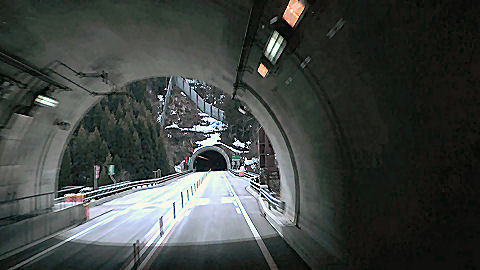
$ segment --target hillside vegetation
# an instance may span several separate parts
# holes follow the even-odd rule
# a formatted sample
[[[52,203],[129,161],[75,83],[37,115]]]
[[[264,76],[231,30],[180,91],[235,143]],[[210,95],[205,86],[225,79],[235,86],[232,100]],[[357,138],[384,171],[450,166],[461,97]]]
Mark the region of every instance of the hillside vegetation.
[[[99,186],[113,183],[106,173],[106,166],[111,164],[115,165],[115,179],[120,180],[130,180],[152,178],[152,170],[161,169],[163,175],[173,172],[168,163],[161,128],[153,111],[152,102],[156,97],[158,90],[150,91],[145,91],[147,80],[135,82],[127,86],[126,90],[133,94],[134,98],[123,96],[109,96],[105,98],[88,112],[78,126],[70,140],[64,154],[59,177],[59,187],[71,185],[93,185],[93,165],[102,165],[99,181]]]

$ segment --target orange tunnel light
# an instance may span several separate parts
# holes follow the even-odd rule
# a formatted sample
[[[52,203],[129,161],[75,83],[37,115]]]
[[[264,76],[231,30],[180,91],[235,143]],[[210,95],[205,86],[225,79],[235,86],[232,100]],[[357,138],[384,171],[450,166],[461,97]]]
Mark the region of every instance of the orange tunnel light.
[[[290,0],[286,9],[283,15],[283,19],[292,27],[295,27],[300,17],[305,9],[305,5],[303,1],[299,0]]]
[[[260,75],[264,78],[265,78],[268,72],[267,66],[266,68],[261,62],[257,70]]]

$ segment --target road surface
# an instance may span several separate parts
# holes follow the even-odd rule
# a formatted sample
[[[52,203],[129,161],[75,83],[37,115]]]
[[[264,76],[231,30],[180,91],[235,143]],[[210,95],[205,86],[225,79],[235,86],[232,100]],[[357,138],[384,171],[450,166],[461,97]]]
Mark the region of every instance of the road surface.
[[[81,225],[63,232],[0,261],[0,268],[5,269],[200,269],[308,269],[306,265],[269,224],[261,214],[255,198],[246,191],[248,182],[227,172],[199,172],[182,177],[168,185],[135,192],[91,209],[92,219]],[[159,219],[163,215],[163,234],[161,233]],[[134,257],[134,242],[138,247],[138,255]],[[182,207],[181,193],[184,198],[184,207]],[[172,206],[175,201],[175,219]]]

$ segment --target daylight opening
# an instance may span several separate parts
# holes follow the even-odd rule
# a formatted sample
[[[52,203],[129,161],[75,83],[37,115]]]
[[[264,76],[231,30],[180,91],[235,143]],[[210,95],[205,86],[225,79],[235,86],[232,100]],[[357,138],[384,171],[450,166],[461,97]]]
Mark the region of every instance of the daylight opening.
[[[225,95],[223,91],[203,81],[176,76],[144,79],[132,82],[124,87],[124,91],[131,93],[131,96],[109,96],[93,107],[77,127],[65,152],[59,178],[59,190],[74,187],[90,190],[123,182],[157,178],[194,169],[198,171],[214,171],[231,169],[238,174],[248,173],[258,175],[257,179],[268,187],[278,197],[280,193],[280,184],[278,168],[274,152],[264,131],[246,105]]]
[[[198,155],[194,161],[194,168],[198,171],[210,171],[208,170],[217,171],[223,171],[227,170],[227,162],[225,159],[219,152],[211,150],[208,150]]]

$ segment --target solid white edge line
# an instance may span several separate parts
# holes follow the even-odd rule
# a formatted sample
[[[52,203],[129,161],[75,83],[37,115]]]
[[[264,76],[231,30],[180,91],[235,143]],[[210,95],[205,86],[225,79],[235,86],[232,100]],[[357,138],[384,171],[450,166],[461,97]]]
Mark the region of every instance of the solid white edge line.
[[[236,193],[233,189],[228,180],[227,177],[224,177],[224,180],[227,186],[227,187],[231,192],[236,200],[241,212],[249,227],[251,231],[254,236],[257,243],[270,269],[275,270],[279,269],[278,268],[266,246],[263,241],[256,228],[251,220]]]

